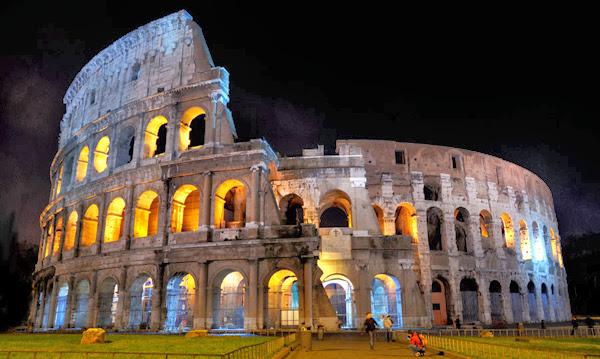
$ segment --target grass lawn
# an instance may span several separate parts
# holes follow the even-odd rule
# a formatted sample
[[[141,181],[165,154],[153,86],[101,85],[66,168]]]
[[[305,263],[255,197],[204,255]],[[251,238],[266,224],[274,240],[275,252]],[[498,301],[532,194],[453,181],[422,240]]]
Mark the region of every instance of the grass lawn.
[[[262,343],[274,338],[272,337],[211,336],[202,338],[187,338],[177,335],[146,335],[124,334],[106,334],[106,344],[79,345],[83,334],[0,334],[0,351],[13,350],[28,350],[73,352],[92,351],[98,352],[161,353],[206,354],[223,354],[245,346]],[[10,358],[33,358],[33,354],[11,354]],[[138,358],[138,355],[117,355],[114,359],[121,359]],[[36,355],[38,359],[53,358],[58,358],[58,354],[52,355]],[[62,355],[62,359],[80,358],[84,356],[74,354],[72,355]],[[104,358],[111,358],[107,355],[89,355],[89,359]],[[142,355],[142,359],[156,358],[160,356]],[[168,358],[177,359],[175,355]]]
[[[463,337],[462,339],[482,343],[487,343],[515,347],[555,351],[583,354],[591,354],[600,355],[600,338],[583,338],[579,337],[569,338],[530,338],[531,342],[524,342],[516,341],[514,337],[499,337],[491,338],[469,337]]]

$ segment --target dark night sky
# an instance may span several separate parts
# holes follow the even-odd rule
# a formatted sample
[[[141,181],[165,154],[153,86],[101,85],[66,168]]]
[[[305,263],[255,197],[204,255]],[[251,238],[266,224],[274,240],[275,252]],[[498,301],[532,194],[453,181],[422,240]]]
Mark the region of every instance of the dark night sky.
[[[271,8],[246,2],[170,2],[163,6],[125,4],[121,2],[48,2],[37,4],[22,2],[2,2],[0,16],[3,38],[0,50],[0,216],[15,210],[20,239],[36,243],[39,239],[38,217],[49,198],[49,167],[57,148],[59,124],[65,109],[61,99],[76,74],[94,55],[134,28],[181,9],[186,9],[203,30],[215,64],[231,72],[231,107],[241,140],[256,136],[250,118],[258,119],[260,132],[281,154],[299,154],[302,147],[311,147],[322,141],[331,149],[332,134],[340,138],[375,138],[453,146],[491,154],[523,166],[538,174],[552,189],[561,235],[600,230],[600,171],[598,167],[597,134],[599,86],[598,26],[591,9],[442,8],[410,9],[402,5],[393,9],[375,2],[353,8],[295,3]]]

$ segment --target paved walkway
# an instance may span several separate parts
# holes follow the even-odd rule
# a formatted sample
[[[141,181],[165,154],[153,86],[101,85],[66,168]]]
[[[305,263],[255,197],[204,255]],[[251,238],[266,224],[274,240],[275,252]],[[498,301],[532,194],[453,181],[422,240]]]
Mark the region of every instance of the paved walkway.
[[[314,359],[318,358],[335,359],[354,359],[383,358],[416,358],[408,347],[408,341],[404,339],[388,343],[383,338],[383,333],[378,333],[380,335],[374,346],[374,350],[370,349],[368,335],[360,335],[353,333],[347,334],[326,334],[323,341],[316,340],[316,335],[313,335],[312,347],[312,351],[305,351],[299,347],[288,356],[289,359]],[[439,350],[435,350],[431,347],[425,355],[425,357],[438,357]],[[452,356],[445,352],[445,357],[453,358]]]

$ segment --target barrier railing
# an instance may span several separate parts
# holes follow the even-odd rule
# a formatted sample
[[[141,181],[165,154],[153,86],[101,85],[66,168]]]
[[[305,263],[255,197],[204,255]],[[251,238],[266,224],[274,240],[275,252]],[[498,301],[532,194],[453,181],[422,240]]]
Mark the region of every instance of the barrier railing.
[[[482,332],[490,331],[495,337],[518,337],[551,338],[570,337],[574,336],[590,338],[596,338],[600,337],[600,328],[579,328],[573,332],[572,328],[560,328],[548,328],[544,329],[538,328],[510,329],[483,329],[479,328],[469,329],[444,329],[424,330],[421,332],[433,335],[448,336],[477,336]]]
[[[82,359],[180,359],[255,359],[266,358],[297,339],[297,334],[295,332],[256,330],[258,331],[240,331],[260,335],[274,336],[273,340],[240,348],[224,354],[206,354],[200,353],[196,354],[176,353],[134,352],[122,352],[70,351],[17,350],[6,350],[0,349],[0,359]],[[281,334],[279,337],[275,334]]]
[[[429,345],[452,352],[465,355],[471,358],[494,359],[536,359],[540,358],[555,359],[571,359],[600,358],[600,355],[581,354],[537,349],[522,348],[496,344],[484,343],[445,336],[440,336],[425,334]]]

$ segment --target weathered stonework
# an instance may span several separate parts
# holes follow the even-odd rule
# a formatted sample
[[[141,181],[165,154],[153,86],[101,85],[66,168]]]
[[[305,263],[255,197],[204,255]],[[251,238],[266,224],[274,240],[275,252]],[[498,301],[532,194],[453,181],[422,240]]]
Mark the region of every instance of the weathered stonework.
[[[61,124],[60,146],[51,167],[52,189],[49,203],[40,216],[42,235],[30,316],[36,329],[98,327],[126,330],[141,329],[173,331],[227,327],[249,328],[294,327],[304,322],[330,329],[360,327],[366,313],[393,314],[396,326],[421,327],[445,324],[448,318],[462,317],[464,322],[491,324],[537,321],[563,321],[571,317],[565,275],[562,265],[558,228],[549,189],[535,174],[498,158],[466,150],[431,145],[368,140],[338,140],[336,156],[324,155],[323,148],[305,149],[300,157],[278,157],[265,140],[237,142],[234,122],[229,109],[229,73],[213,64],[200,28],[184,10],[137,28],[98,54],[79,73],[64,96],[67,109]]]

